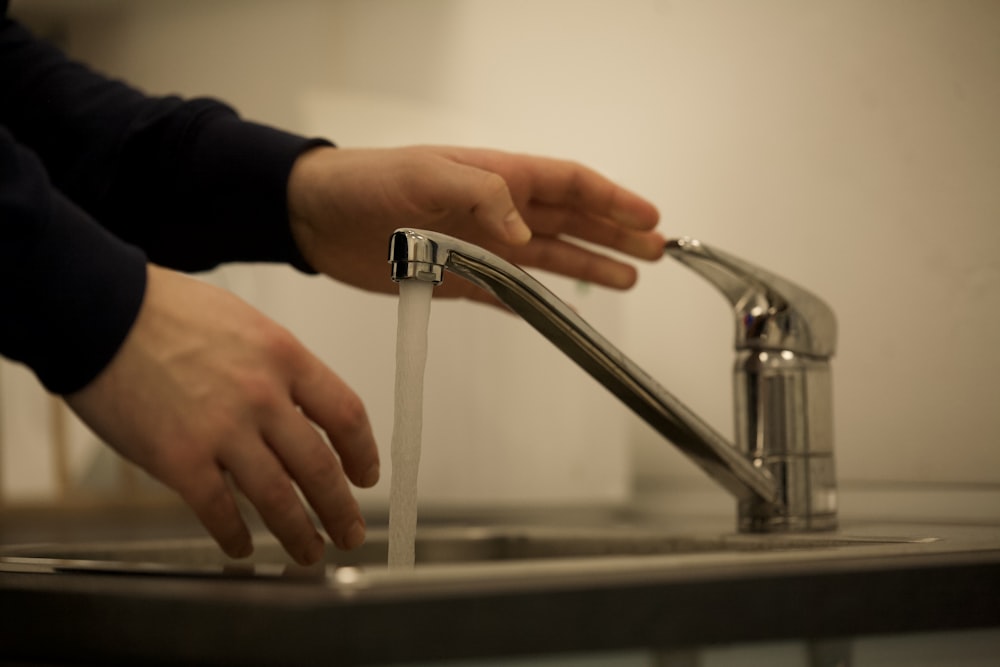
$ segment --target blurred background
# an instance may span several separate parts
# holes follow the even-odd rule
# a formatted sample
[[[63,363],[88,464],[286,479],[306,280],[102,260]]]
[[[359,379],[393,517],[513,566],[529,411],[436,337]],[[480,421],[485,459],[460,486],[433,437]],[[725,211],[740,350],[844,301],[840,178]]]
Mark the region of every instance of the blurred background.
[[[844,511],[889,513],[924,502],[931,515],[1000,519],[1000,10],[995,0],[848,0],[837,2],[702,0],[286,0],[102,0],[98,1],[14,0],[11,13],[96,68],[154,93],[219,96],[249,118],[353,147],[453,142],[552,155],[582,161],[656,202],[665,235],[692,235],[790,278],[826,298],[838,315],[841,342],[834,363],[836,454]],[[728,496],[522,321],[469,304],[435,301],[431,319],[420,493],[428,505],[612,505],[653,492],[679,511],[731,506]],[[603,334],[725,435],[732,436],[733,319],[721,295],[668,259],[642,266],[639,286],[624,294],[539,275]],[[396,301],[274,266],[233,266],[204,277],[233,290],[292,330],[364,397],[387,463],[392,423]],[[168,501],[162,490],[124,466],[20,367],[0,365],[0,489],[6,504]],[[365,506],[377,510],[388,498],[387,474],[379,488],[360,495]]]

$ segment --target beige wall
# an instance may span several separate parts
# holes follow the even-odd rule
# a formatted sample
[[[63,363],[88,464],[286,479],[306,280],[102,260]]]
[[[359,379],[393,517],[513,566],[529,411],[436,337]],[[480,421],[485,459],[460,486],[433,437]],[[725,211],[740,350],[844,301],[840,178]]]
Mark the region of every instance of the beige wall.
[[[1000,485],[1000,256],[1000,4],[986,0],[802,2],[505,0],[296,2],[146,0],[96,3],[14,2],[21,13],[51,10],[70,50],[155,92],[210,93],[230,100],[247,115],[307,133],[324,133],[345,146],[448,141],[550,153],[585,161],[653,199],[662,210],[664,233],[698,237],[795,279],[827,298],[839,315],[842,342],[834,365],[838,464],[844,487],[865,483]],[[552,501],[618,498],[626,489],[628,457],[644,482],[701,485],[701,475],[520,323],[463,305],[434,306],[423,490],[446,501],[482,494],[487,499],[537,498]],[[621,297],[555,280],[555,284],[600,330],[724,433],[732,433],[729,385],[733,326],[721,296],[666,260],[644,268],[639,288]],[[385,445],[390,426],[394,303],[286,272],[242,268],[213,277],[282,319],[363,393]],[[29,429],[8,437],[5,461],[26,445],[38,435]]]

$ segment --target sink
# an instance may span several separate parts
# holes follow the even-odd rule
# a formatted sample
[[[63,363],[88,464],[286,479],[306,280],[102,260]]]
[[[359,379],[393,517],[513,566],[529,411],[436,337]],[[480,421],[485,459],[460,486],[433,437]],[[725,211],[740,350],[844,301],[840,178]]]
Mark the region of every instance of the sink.
[[[1000,552],[1000,526],[868,521],[844,522],[839,532],[785,534],[736,534],[729,517],[680,519],[627,512],[556,515],[532,511],[502,518],[487,513],[420,520],[416,568],[387,569],[387,529],[372,520],[367,544],[347,554],[328,547],[324,563],[308,568],[291,564],[277,542],[255,526],[255,555],[243,561],[227,560],[210,539],[146,519],[147,533],[107,532],[104,541],[0,546],[0,597],[16,612],[0,626],[3,653],[33,664],[69,664],[82,655],[95,664],[316,665],[336,656],[337,664],[362,665],[444,661],[613,650],[668,650],[751,641],[839,638],[876,633],[990,627],[1000,623],[995,598]],[[58,539],[55,532],[34,531],[46,539]]]
[[[792,552],[930,543],[936,538],[822,533],[770,534],[688,533],[678,534],[636,526],[574,527],[528,525],[432,525],[419,528],[416,544],[417,566],[446,566],[544,561],[590,561],[603,558]],[[254,536],[255,552],[248,560],[229,560],[209,538],[99,542],[64,545],[54,544],[25,545],[0,549],[0,571],[13,569],[54,572],[92,572],[202,576],[249,577],[294,577],[323,576],[332,570],[347,569],[374,572],[386,570],[389,534],[385,528],[370,528],[367,542],[357,550],[345,553],[328,544],[324,561],[313,568],[294,565],[274,538],[264,533]]]

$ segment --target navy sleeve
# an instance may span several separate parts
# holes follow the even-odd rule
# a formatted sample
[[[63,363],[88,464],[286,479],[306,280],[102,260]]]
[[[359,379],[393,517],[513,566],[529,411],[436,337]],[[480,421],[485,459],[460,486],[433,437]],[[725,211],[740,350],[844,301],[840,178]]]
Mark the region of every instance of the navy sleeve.
[[[141,305],[146,279],[146,260],[140,250],[117,239],[50,185],[42,165],[33,153],[18,145],[4,128],[0,127],[0,354],[30,366],[49,391],[65,395],[83,387],[111,360],[130,329]]]
[[[204,270],[228,261],[285,261],[308,271],[293,241],[287,219],[287,181],[293,162],[308,147],[329,142],[312,140],[240,119],[231,108],[215,100],[147,96],[124,83],[107,78],[68,58],[52,46],[35,39],[18,23],[5,18],[0,27],[0,120],[22,144],[34,151],[44,164],[54,185],[118,237],[143,248],[153,262],[183,270]]]
[[[231,108],[214,100],[147,96],[126,84],[103,77],[39,40],[6,16],[6,2],[0,1],[0,354],[29,365],[51,392],[66,394],[85,386],[112,358],[135,320],[145,291],[146,260],[181,270],[204,270],[228,261],[278,261],[310,271],[294,244],[287,221],[287,179],[295,159],[309,147],[329,142],[309,139],[241,120]]]

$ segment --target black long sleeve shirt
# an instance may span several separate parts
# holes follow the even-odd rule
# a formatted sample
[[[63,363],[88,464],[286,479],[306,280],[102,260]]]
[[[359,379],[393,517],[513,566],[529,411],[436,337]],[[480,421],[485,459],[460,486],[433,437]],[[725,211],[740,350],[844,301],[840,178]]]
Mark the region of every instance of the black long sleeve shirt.
[[[0,0],[0,354],[30,366],[49,391],[65,394],[83,387],[109,363],[132,326],[143,299],[147,261],[184,271],[204,270],[229,261],[286,261],[307,271],[291,237],[287,217],[287,180],[294,160],[309,146],[322,143],[242,120],[227,106],[215,100],[148,96],[123,83],[107,78],[70,59],[7,17],[7,0]]]

